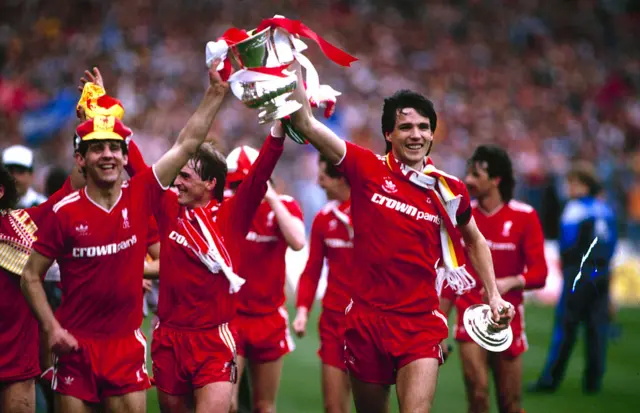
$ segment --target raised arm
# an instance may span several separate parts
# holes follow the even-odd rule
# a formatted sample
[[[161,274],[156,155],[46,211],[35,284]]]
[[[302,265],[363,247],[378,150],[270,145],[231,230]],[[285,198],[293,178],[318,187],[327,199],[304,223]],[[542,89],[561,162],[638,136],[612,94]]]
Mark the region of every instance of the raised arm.
[[[333,164],[337,164],[344,158],[346,151],[346,146],[344,141],[336,135],[333,131],[316,119],[313,116],[307,95],[304,88],[304,81],[302,77],[302,69],[299,64],[296,64],[297,68],[296,70],[298,78],[296,90],[293,95],[296,100],[304,106],[291,116],[292,123],[296,130],[302,134],[313,146]]]
[[[161,184],[166,187],[170,186],[180,170],[196,152],[205,139],[212,123],[221,105],[228,88],[228,83],[223,81],[215,68],[218,65],[214,62],[209,71],[209,77],[210,83],[199,106],[180,133],[173,147],[158,160],[154,167],[155,174]]]
[[[226,227],[225,232],[232,231],[241,234],[242,239],[249,232],[254,216],[264,197],[267,190],[267,184],[283,151],[284,133],[277,124],[271,130],[260,150],[258,157],[249,170],[248,174],[239,186],[234,196],[223,204],[219,212],[220,224]]]

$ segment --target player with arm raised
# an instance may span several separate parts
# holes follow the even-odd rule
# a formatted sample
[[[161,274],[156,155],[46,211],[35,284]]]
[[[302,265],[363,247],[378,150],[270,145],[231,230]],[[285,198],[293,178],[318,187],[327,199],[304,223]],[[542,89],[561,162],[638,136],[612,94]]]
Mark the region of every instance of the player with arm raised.
[[[203,142],[228,88],[215,71],[209,71],[210,84],[199,106],[179,135],[175,144],[155,165],[123,184],[122,171],[127,162],[127,141],[132,132],[115,116],[98,116],[81,124],[76,130],[80,142],[75,163],[85,172],[87,183],[85,188],[64,198],[53,207],[23,272],[22,289],[48,338],[49,345],[57,356],[57,367],[53,381],[57,410],[71,413],[92,411],[92,403],[102,403],[106,412],[146,412],[146,389],[150,386],[145,363],[146,341],[139,329],[142,319],[142,301],[141,286],[148,228],[148,217],[166,189]],[[55,258],[60,263],[63,301],[55,316],[46,301],[40,278]]]
[[[358,146],[344,141],[313,117],[303,89],[301,75],[298,69],[299,80],[295,99],[305,106],[291,116],[294,127],[344,174],[352,189],[351,196],[354,231],[354,268],[352,288],[353,305],[348,306],[345,337],[347,367],[350,374],[356,408],[360,412],[387,412],[390,386],[395,383],[401,412],[429,412],[435,391],[438,370],[442,355],[440,343],[448,334],[446,318],[440,311],[436,281],[441,284],[447,281],[463,290],[469,287],[469,275],[462,266],[463,254],[455,249],[442,248],[455,245],[460,233],[464,239],[471,263],[476,268],[487,291],[494,322],[507,326],[515,311],[499,294],[495,281],[489,248],[471,216],[470,200],[463,183],[456,178],[436,169],[427,162],[437,121],[435,110],[429,100],[414,92],[400,91],[385,100],[382,117],[382,131],[387,147],[387,155],[379,156]],[[435,266],[442,259],[444,266],[437,273]]]
[[[547,266],[544,253],[544,237],[538,216],[533,207],[513,199],[514,180],[511,162],[507,153],[497,146],[484,145],[477,148],[468,163],[468,170],[465,180],[469,193],[476,199],[472,204],[473,216],[480,230],[487,240],[491,250],[499,293],[516,308],[516,313],[512,323],[514,339],[510,347],[501,353],[490,353],[474,342],[465,329],[463,314],[469,306],[483,303],[482,289],[478,283],[473,290],[461,295],[454,294],[449,288],[445,288],[441,297],[441,308],[447,316],[454,305],[457,315],[455,338],[459,344],[465,385],[467,392],[469,412],[482,413],[489,411],[489,369],[493,371],[499,412],[504,413],[521,412],[522,362],[521,356],[528,348],[524,327],[524,291],[543,287],[547,276]]]

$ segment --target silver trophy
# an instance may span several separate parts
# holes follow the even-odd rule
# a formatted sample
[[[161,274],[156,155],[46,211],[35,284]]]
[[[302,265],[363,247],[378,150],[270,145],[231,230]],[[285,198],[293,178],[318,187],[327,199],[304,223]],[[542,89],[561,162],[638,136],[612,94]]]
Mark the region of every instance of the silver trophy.
[[[327,85],[320,85],[317,72],[311,63],[301,52],[307,48],[304,42],[281,27],[268,26],[260,31],[253,30],[242,34],[248,37],[238,41],[238,29],[232,39],[224,36],[214,42],[208,42],[206,49],[206,60],[209,67],[216,58],[234,67],[235,71],[228,79],[232,93],[249,108],[258,109],[258,120],[261,125],[280,119],[288,136],[298,143],[306,143],[305,139],[293,127],[288,116],[300,109],[303,105],[289,98],[297,87],[298,79],[296,71],[291,64],[297,60],[306,70],[306,88],[310,101],[320,106],[329,102],[335,103],[335,97],[341,94]],[[224,64],[220,62],[219,70],[224,69]]]
[[[289,69],[275,70],[278,74],[271,74],[266,71],[258,72],[251,69],[277,69],[290,64],[294,59],[292,50],[294,46],[288,36],[268,27],[257,33],[250,33],[250,38],[229,47],[229,55],[236,71],[229,80],[232,93],[248,107],[259,110],[258,119],[260,124],[271,122],[277,119],[281,119],[293,113],[302,107],[300,103],[287,99],[297,87],[297,77],[295,71]]]
[[[505,329],[499,329],[491,319],[492,315],[490,306],[485,304],[477,304],[468,307],[463,316],[464,325],[465,329],[469,335],[478,345],[487,350],[493,352],[501,352],[509,348],[513,340],[513,333],[510,326]]]

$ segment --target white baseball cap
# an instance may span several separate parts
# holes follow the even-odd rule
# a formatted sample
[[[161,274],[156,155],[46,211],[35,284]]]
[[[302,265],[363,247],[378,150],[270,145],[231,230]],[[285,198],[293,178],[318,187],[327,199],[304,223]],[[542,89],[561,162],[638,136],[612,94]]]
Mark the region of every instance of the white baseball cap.
[[[2,154],[2,163],[5,165],[15,165],[24,167],[29,169],[33,168],[33,152],[28,148],[24,146],[20,145],[15,145],[5,149]]]

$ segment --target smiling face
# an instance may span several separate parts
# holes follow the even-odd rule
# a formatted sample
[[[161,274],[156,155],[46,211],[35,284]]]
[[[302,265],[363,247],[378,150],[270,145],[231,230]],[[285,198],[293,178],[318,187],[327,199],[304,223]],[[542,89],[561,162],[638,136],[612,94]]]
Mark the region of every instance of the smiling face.
[[[192,159],[183,167],[174,181],[173,185],[178,191],[178,202],[182,205],[193,207],[203,206],[209,202],[212,198],[212,192],[216,183],[216,178],[209,180],[203,180],[196,170],[196,161]]]
[[[86,153],[76,152],[76,163],[85,173],[87,180],[91,180],[96,186],[104,188],[112,187],[120,182],[122,172],[128,160],[127,155],[123,154],[122,142],[114,140],[103,140],[99,141],[88,142]]]
[[[412,108],[403,108],[396,111],[396,120],[394,128],[390,133],[386,134],[385,138],[391,145],[393,155],[403,163],[415,169],[421,169],[425,158],[430,148],[433,139],[433,135],[429,118],[422,115]]]

